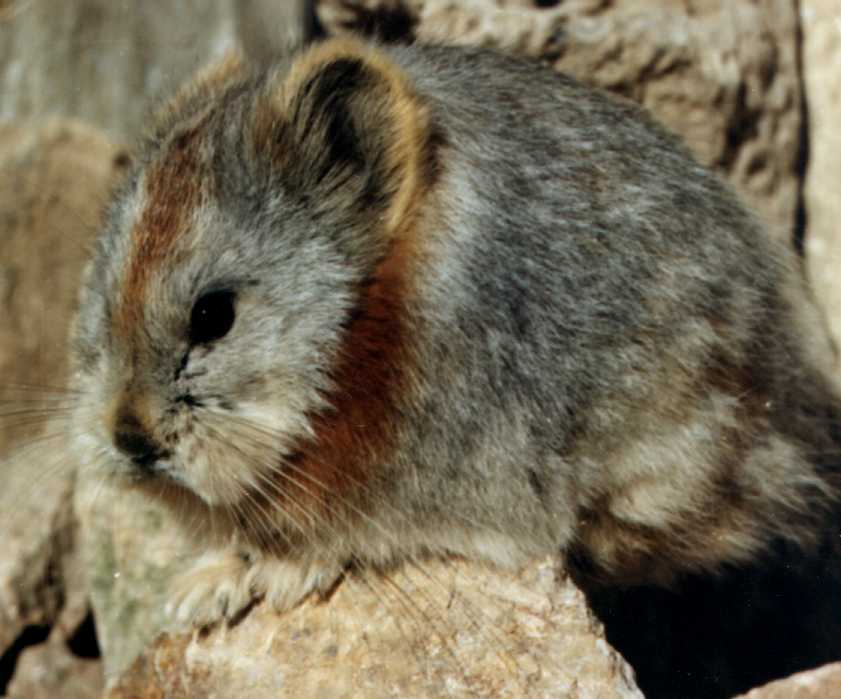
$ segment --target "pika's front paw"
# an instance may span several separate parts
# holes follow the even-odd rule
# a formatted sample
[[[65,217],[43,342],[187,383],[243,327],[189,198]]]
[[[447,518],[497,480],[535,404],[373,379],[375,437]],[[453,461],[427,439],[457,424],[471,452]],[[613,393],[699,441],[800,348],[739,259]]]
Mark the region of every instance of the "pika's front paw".
[[[263,599],[278,613],[286,611],[296,605],[313,592],[325,594],[334,586],[342,573],[342,566],[310,562],[306,563],[268,557],[257,557],[233,549],[220,551],[210,551],[201,555],[187,572],[179,576],[175,583],[173,596],[166,608],[167,615],[181,625],[209,626],[224,620],[230,622],[244,612],[252,603]]]
[[[198,557],[187,571],[176,578],[172,596],[166,607],[166,615],[181,625],[209,626],[223,620],[231,621],[260,596],[249,585],[249,572],[253,564],[249,555],[235,550],[213,550],[205,553]]]

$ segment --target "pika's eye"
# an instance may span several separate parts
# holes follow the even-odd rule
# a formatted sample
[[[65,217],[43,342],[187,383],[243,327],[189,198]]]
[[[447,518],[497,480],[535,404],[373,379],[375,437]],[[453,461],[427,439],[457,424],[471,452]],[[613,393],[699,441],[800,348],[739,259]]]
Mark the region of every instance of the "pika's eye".
[[[215,291],[203,295],[196,302],[192,310],[189,329],[189,340],[192,345],[206,344],[224,337],[233,326],[235,318],[235,310],[234,306],[235,294],[231,291]]]

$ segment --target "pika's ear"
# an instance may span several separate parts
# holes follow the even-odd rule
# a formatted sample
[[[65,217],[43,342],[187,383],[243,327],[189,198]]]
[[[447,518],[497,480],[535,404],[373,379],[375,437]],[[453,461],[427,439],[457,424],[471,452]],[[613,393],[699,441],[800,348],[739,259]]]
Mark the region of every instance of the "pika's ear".
[[[267,154],[288,185],[321,204],[353,207],[360,211],[376,211],[391,235],[409,220],[431,180],[433,159],[428,109],[413,90],[406,75],[381,51],[360,42],[345,39],[329,41],[311,48],[293,63],[289,71],[273,86],[255,114],[254,141],[258,153]]]

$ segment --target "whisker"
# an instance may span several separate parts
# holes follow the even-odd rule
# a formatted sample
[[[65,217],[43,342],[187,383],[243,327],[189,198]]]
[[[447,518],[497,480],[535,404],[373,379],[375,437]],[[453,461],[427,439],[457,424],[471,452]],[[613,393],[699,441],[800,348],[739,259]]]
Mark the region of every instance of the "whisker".
[[[14,445],[10,453],[0,460],[5,483],[5,490],[14,500],[3,514],[4,519],[11,519],[23,508],[35,501],[35,494],[41,491],[44,483],[61,474],[72,474],[79,466],[79,461],[68,454],[63,447],[68,438],[67,430],[60,429],[43,431],[36,435]],[[52,448],[57,444],[59,448]]]
[[[517,658],[505,650],[507,644],[501,634],[497,633],[495,624],[489,622],[485,613],[476,609],[472,603],[464,596],[455,592],[455,579],[451,589],[437,577],[424,568],[419,561],[413,557],[406,560],[406,575],[411,579],[409,571],[413,570],[422,576],[431,586],[435,586],[444,594],[450,597],[451,602],[458,600],[458,608],[468,623],[468,628],[487,641],[486,646],[493,648],[497,658],[513,672],[520,674],[521,667]],[[498,604],[498,600],[493,598],[475,585],[470,585],[470,589],[480,595],[491,604]],[[433,605],[434,601],[428,597],[425,585],[413,584],[420,595],[427,596],[429,604]],[[458,574],[458,567],[453,565],[454,579]]]
[[[366,495],[370,496],[376,500],[379,506],[387,508],[392,515],[407,522],[405,515],[388,502],[384,500],[366,484],[354,478],[350,479],[353,485]],[[263,434],[271,439],[273,444],[280,436],[269,427],[238,416],[226,416],[243,426]],[[289,469],[309,482],[327,493],[331,492],[330,488],[311,474],[291,462],[283,462],[282,468]],[[354,513],[364,518],[382,534],[396,541],[394,533],[385,528],[378,522],[370,518],[368,514],[354,507],[350,503],[344,502],[346,506],[350,507]],[[469,525],[479,526],[481,523],[461,513],[454,513],[461,521]],[[350,478],[345,473],[344,478]]]
[[[425,626],[415,616],[402,599],[395,600],[392,592],[383,590],[374,583],[372,577],[367,574],[368,570],[361,570],[358,575],[353,575],[346,577],[351,585],[359,585],[368,590],[383,606],[388,612],[405,644],[410,650],[415,659],[416,666],[422,669],[428,677],[431,669],[423,652],[422,643],[419,639],[424,637]],[[408,621],[417,633],[409,634],[404,629],[402,621]],[[393,608],[394,603],[401,608],[396,612]]]
[[[330,492],[325,484],[293,463],[255,457],[250,452],[253,446],[256,452],[265,451],[273,453],[282,435],[271,428],[240,416],[222,415],[208,409],[208,422],[223,421],[229,442],[242,442],[246,447],[236,447],[237,453],[247,462],[256,466],[256,478],[260,481],[255,487],[264,497],[274,492],[286,495],[278,483],[266,475],[265,470],[300,487],[297,479],[301,478],[323,491]],[[372,575],[377,569],[369,564],[359,570],[364,573],[363,582],[387,604],[399,604],[403,610],[403,619],[409,618],[421,628],[434,628],[436,636],[458,667],[458,661],[444,631],[449,623],[441,613],[434,615],[428,611],[436,608],[437,603],[427,588],[417,582],[412,582],[419,599],[425,600],[426,611],[391,577],[379,571],[388,581],[386,586],[376,584]],[[504,665],[518,667],[518,659],[506,650],[506,645],[501,635],[494,633],[493,624],[488,624],[484,614],[462,595],[453,596],[444,583],[425,568],[413,556],[406,560],[405,574],[410,581],[412,570],[429,585],[458,601],[458,608],[472,631],[488,640],[487,644]],[[369,523],[399,550],[401,542],[397,534],[383,526],[379,520],[351,503],[344,501],[343,506]],[[406,521],[406,517],[387,503],[380,503],[399,520]],[[369,486],[354,479],[354,484],[363,492],[375,497]],[[320,514],[309,513],[318,517],[319,523],[330,529],[336,528]],[[271,515],[263,508],[261,512],[253,515],[261,518],[260,530],[264,530],[261,519],[268,518],[271,522]],[[294,499],[284,498],[284,504],[300,510],[300,506]],[[270,534],[278,535],[277,528],[273,527]],[[213,427],[219,437],[221,428]],[[232,429],[236,439],[230,439]],[[249,507],[258,505],[249,501]],[[462,676],[467,677],[461,667]]]
[[[86,507],[90,510],[96,510],[99,499],[111,477],[102,467],[102,463],[104,460],[104,456],[100,456],[98,460],[80,464],[82,469],[89,469],[92,475],[98,476],[95,480],[95,489],[86,502]]]
[[[289,479],[289,474],[284,473],[285,470],[289,470],[296,474],[301,476],[307,480],[307,482],[313,485],[323,492],[329,494],[333,492],[330,487],[307,471],[293,463],[288,461],[283,461],[279,464],[271,464],[272,471]],[[240,426],[250,429],[264,435],[273,438],[269,444],[256,442],[256,444],[268,447],[273,446],[276,437],[278,436],[271,432],[268,428],[235,416],[234,420],[239,422]],[[363,483],[357,479],[352,479],[353,484],[368,494],[373,495],[374,493]],[[365,516],[364,512],[355,509],[355,513],[360,515]],[[301,485],[293,479],[290,481],[299,486]],[[243,438],[248,438],[248,435],[242,434]],[[390,534],[386,529],[382,532]]]
[[[47,426],[55,423],[55,420],[47,417],[30,417],[26,418],[19,418],[12,421],[0,423],[4,429],[27,431],[31,428],[37,428]]]
[[[235,449],[246,462],[257,466],[256,473],[257,477],[261,479],[261,483],[254,483],[250,484],[268,501],[271,502],[271,494],[266,492],[264,488],[269,487],[273,488],[276,494],[280,496],[286,501],[301,511],[304,516],[311,520],[316,516],[313,513],[309,512],[291,498],[287,498],[285,493],[280,489],[279,485],[274,482],[265,475],[260,467],[264,466],[271,469],[271,465],[260,461],[254,462],[253,457],[231,442],[236,440],[230,440],[225,442],[228,447]],[[306,535],[306,530],[293,518],[288,519],[300,530],[302,534]],[[206,428],[216,433],[220,440],[226,435],[219,434],[219,432],[209,425],[205,424]],[[270,514],[266,511],[266,519],[272,521]],[[247,489],[243,487],[243,491],[247,496]],[[235,479],[239,486],[243,485]],[[212,414],[209,410],[208,413]]]
[[[73,416],[68,413],[57,413],[54,411],[32,410],[17,410],[6,412],[0,411],[0,426],[5,427],[10,426],[14,426],[22,422],[28,424],[36,423],[63,422],[71,422]]]
[[[416,602],[412,594],[407,593],[388,573],[383,573],[376,579],[396,593],[396,598],[403,601],[402,607],[417,620],[420,628],[425,629],[429,628],[453,663],[465,683],[469,687],[471,683],[464,667],[453,648],[447,637],[446,630],[448,626],[447,622],[443,621],[440,614],[430,615]],[[450,630],[456,632],[457,628],[449,626]],[[416,587],[412,592],[416,593],[420,590]]]
[[[68,385],[35,384],[23,382],[3,382],[0,386],[0,395],[17,392],[28,394],[40,393],[49,397],[56,397],[79,396],[83,395],[84,391]]]
[[[291,540],[276,524],[272,518],[270,513],[257,503],[246,497],[239,503],[233,505],[234,510],[248,519],[251,526],[257,528],[259,535],[260,531],[270,542],[276,537],[279,537],[287,547],[291,546]]]

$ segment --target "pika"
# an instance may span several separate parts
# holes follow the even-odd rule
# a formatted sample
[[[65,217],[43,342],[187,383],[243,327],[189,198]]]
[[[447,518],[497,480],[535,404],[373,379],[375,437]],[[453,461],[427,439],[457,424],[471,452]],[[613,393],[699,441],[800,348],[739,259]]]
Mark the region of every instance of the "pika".
[[[548,553],[584,556],[593,575],[606,582],[667,584],[683,574],[750,560],[779,537],[808,546],[836,501],[841,397],[810,343],[808,302],[794,262],[725,186],[644,112],[538,65],[486,50],[430,46],[384,47],[347,39],[318,43],[266,70],[232,57],[203,72],[162,110],[111,205],[86,275],[73,340],[75,382],[82,396],[74,416],[77,450],[108,473],[173,506],[199,533],[203,552],[173,595],[170,609],[181,621],[204,624],[235,616],[259,597],[281,612],[310,594],[329,591],[349,565],[384,568],[427,556],[459,556],[511,567]]]

